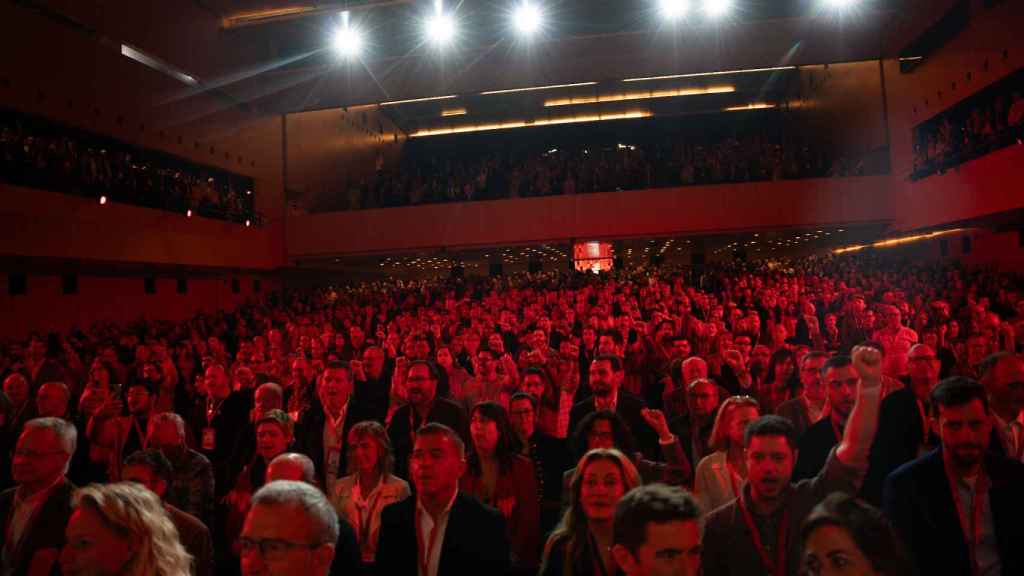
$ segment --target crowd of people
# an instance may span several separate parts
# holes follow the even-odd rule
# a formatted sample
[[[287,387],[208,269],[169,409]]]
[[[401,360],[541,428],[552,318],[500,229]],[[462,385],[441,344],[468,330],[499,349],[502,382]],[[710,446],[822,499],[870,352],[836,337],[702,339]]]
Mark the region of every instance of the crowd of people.
[[[660,128],[640,142],[636,135],[653,132],[649,119],[610,130],[605,127],[575,127],[545,131],[543,135],[507,135],[507,140],[496,142],[489,132],[485,141],[480,134],[449,136],[444,144],[431,139],[409,141],[396,169],[378,171],[373,179],[350,183],[349,189],[332,195],[316,208],[320,211],[348,210],[452,202],[576,194],[684,186],[862,175],[881,169],[873,163],[839,156],[803,135],[788,133],[781,127],[782,111],[769,110],[752,112],[757,121],[736,122],[737,116],[659,120]]]
[[[914,164],[912,178],[918,179],[953,168],[971,160],[1011,145],[1020,145],[1024,136],[1024,70],[1002,79],[976,94],[916,127],[914,131]]]
[[[260,219],[254,208],[254,182],[251,178],[178,158],[164,153],[137,147],[115,139],[74,128],[40,117],[0,108],[0,181],[16,185],[117,202],[241,223],[248,221],[258,224]]]
[[[911,263],[858,255],[688,270],[643,268],[598,275],[565,273],[371,284],[275,296],[257,305],[197,316],[185,322],[145,321],[123,326],[103,323],[5,344],[0,360],[0,485],[0,514],[6,521],[0,574],[189,574],[575,575],[1024,574],[1024,555],[1013,523],[1024,514],[1024,360],[1024,284],[1009,275],[939,263]]]

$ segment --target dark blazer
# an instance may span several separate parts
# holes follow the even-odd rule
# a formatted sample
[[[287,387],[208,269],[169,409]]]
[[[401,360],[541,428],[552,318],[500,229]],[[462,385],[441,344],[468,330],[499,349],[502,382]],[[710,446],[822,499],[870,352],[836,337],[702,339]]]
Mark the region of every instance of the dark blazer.
[[[210,530],[196,517],[170,505],[164,505],[168,515],[178,531],[181,544],[192,557],[192,576],[211,576],[216,573],[214,569],[214,551]]]
[[[301,422],[296,428],[295,443],[297,450],[305,454],[313,461],[320,486],[326,487],[326,472],[324,458],[324,442],[323,438],[326,415],[319,401],[314,401],[310,409],[306,413]],[[357,423],[371,418],[368,412],[355,397],[351,395],[343,427],[340,457],[336,478],[340,478],[346,475],[348,444],[347,440],[349,431]]]
[[[510,547],[505,521],[500,512],[479,502],[476,498],[459,492],[453,502],[444,536],[438,568],[438,576],[469,574],[480,574],[490,576],[500,576],[508,572],[510,565]],[[381,525],[376,560],[378,574],[393,576],[417,576],[419,559],[415,517],[417,502],[414,496],[387,506],[381,511]]]
[[[644,419],[641,414],[641,410],[646,407],[642,399],[620,389],[618,395],[616,406],[616,413],[623,419],[630,429],[639,450],[643,453],[645,458],[652,460],[662,460],[657,435]],[[570,413],[570,434],[575,433],[576,428],[585,417],[595,411],[595,404],[593,395],[585,400],[573,406]]]
[[[53,567],[57,567],[57,558],[65,543],[65,528],[72,512],[70,501],[72,493],[77,487],[66,480],[53,488],[53,492],[47,498],[24,533],[14,554],[13,573],[21,575],[32,574],[30,570],[35,556],[38,552],[50,551],[55,554]],[[16,488],[11,488],[0,494],[0,517],[4,527],[8,526],[13,511]]]
[[[404,479],[408,479],[408,459],[411,454],[414,440],[413,436],[417,428],[428,422],[436,422],[450,427],[456,432],[467,446],[469,445],[469,433],[468,418],[461,406],[451,401],[441,398],[435,398],[433,405],[425,421],[421,421],[411,405],[406,404],[395,411],[388,427],[388,433],[391,441],[395,459],[395,475]]]
[[[884,511],[894,525],[915,562],[918,574],[971,574],[969,553],[944,467],[942,451],[938,449],[899,468],[887,478],[884,494]],[[1024,483],[1024,464],[991,453],[986,455],[985,468],[991,483],[989,494],[992,517],[1002,574],[1024,574],[1024,549],[1021,545],[1019,527],[1020,518],[1024,517],[1024,494],[1020,491]]]
[[[362,573],[362,558],[355,531],[349,522],[343,517],[339,516],[339,534],[336,542],[333,560],[329,572],[329,576],[350,576]]]
[[[798,441],[798,456],[792,474],[792,482],[815,477],[825,464],[829,454],[839,442],[829,416],[808,427]]]

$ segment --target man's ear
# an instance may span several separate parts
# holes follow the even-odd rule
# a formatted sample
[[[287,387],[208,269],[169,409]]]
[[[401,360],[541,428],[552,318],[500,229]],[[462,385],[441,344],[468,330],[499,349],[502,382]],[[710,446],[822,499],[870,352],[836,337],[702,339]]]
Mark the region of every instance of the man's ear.
[[[637,562],[632,553],[624,546],[620,544],[617,544],[612,547],[611,551],[617,565],[627,574],[632,574],[636,573],[636,568]]]
[[[312,551],[314,561],[314,565],[320,569],[316,573],[328,573],[333,561],[335,553],[335,543],[324,543]]]

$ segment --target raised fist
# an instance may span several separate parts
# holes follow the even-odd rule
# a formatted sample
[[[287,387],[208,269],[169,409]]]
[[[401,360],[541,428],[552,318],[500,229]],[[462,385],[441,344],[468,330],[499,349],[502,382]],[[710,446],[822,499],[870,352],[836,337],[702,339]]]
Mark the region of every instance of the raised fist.
[[[671,436],[665,415],[661,410],[645,408],[641,410],[641,415],[650,427],[659,434],[659,438],[663,439]]]
[[[876,387],[881,385],[882,353],[875,348],[864,346],[855,346],[852,351],[852,363],[862,382],[862,385],[869,387]]]

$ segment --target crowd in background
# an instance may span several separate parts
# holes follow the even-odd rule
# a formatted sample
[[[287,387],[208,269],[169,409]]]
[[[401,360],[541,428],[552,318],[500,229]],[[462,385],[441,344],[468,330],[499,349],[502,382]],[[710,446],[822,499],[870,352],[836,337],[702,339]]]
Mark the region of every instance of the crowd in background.
[[[1024,137],[1024,71],[1019,71],[996,82],[914,128],[914,165],[911,177],[916,179],[942,172],[989,153],[1013,145],[1019,145]]]
[[[42,189],[80,196],[153,208],[186,214],[189,210],[196,215],[241,223],[247,220],[256,223],[258,218],[254,210],[254,182],[251,178],[189,161],[160,152],[141,148],[113,138],[70,127],[44,118],[0,108],[0,181],[13,185]]]
[[[877,174],[887,166],[877,160],[877,154],[856,158],[846,157],[796,131],[783,130],[781,112],[770,110],[750,112],[751,117],[741,119],[736,115],[659,120],[655,129],[650,120],[623,122],[621,126],[564,127],[535,134],[519,132],[499,137],[486,132],[486,139],[474,134],[409,140],[396,169],[378,171],[373,178],[350,182],[349,188],[334,195],[316,209],[323,211],[575,194],[686,186]]]
[[[463,570],[525,574],[642,574],[641,536],[622,536],[618,508],[643,509],[644,498],[664,498],[706,525],[702,543],[664,561],[703,569],[705,575],[828,573],[835,561],[818,526],[846,528],[869,559],[867,574],[906,574],[911,564],[949,574],[1014,574],[1022,567],[1014,520],[1024,509],[1016,483],[1007,494],[1000,483],[1023,478],[1020,410],[1024,407],[1024,294],[1019,277],[943,264],[910,263],[860,255],[690,270],[644,268],[604,274],[548,273],[505,277],[383,282],[304,293],[276,294],[263,303],[172,322],[143,320],[129,325],[97,324],[5,344],[0,360],[0,450],[0,486],[22,486],[0,495],[0,511],[13,515],[22,543],[4,551],[4,574],[22,574],[31,550],[64,547],[58,562],[70,573],[91,561],[87,522],[108,498],[160,506],[160,499],[140,496],[124,480],[142,483],[167,505],[195,574],[266,573],[267,565],[313,566],[308,573],[455,574]],[[976,541],[964,536],[953,509],[942,465],[943,448],[952,467],[984,457],[992,494]],[[994,425],[981,453],[963,439],[981,420],[955,433],[928,426],[928,414],[947,422],[955,411],[982,399]],[[301,521],[263,512],[297,497],[309,516],[326,500],[335,510],[307,546],[281,534]],[[20,516],[34,485],[48,498],[71,498],[71,485],[92,487],[61,508],[43,506],[47,527]],[[630,488],[667,483],[694,493],[632,495]],[[431,522],[449,513],[442,553],[434,553]],[[913,491],[942,493],[916,507]],[[956,502],[978,493],[954,488]],[[70,427],[78,442],[57,443]],[[305,489],[273,480],[305,481]]]

